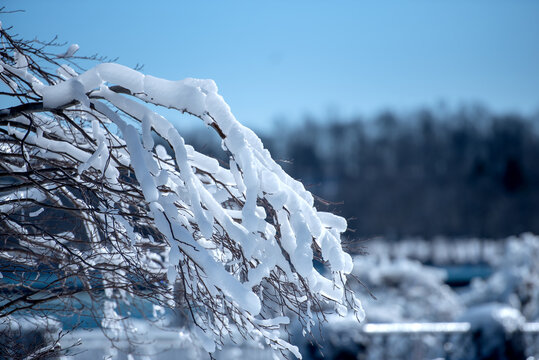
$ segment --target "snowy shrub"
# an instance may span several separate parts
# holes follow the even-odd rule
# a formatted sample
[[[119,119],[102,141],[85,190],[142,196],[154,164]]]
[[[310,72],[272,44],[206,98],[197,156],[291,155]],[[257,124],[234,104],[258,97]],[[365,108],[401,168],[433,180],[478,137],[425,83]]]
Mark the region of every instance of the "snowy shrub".
[[[491,261],[495,270],[492,276],[485,280],[475,279],[468,290],[461,295],[462,302],[465,306],[469,307],[492,302],[496,302],[509,305],[521,311],[525,318],[530,321],[539,321],[539,236],[527,233],[517,237],[507,238],[504,255]]]
[[[391,260],[384,256],[369,255],[354,258],[354,274],[361,280],[365,288],[372,292],[376,299],[368,299],[365,303],[368,322],[399,322],[422,321],[452,321],[462,310],[457,294],[451,288],[445,284],[446,271],[423,265],[417,261],[402,258]],[[357,293],[364,291],[363,286],[358,284],[354,286]]]
[[[380,323],[450,322],[455,320],[462,310],[457,294],[444,283],[446,271],[426,266],[416,261],[403,258],[391,259],[384,254],[355,256],[353,274],[358,281],[349,282],[356,293],[364,293],[366,298],[363,302],[366,314],[365,323],[360,325],[352,313],[343,318],[333,314],[327,316],[327,321],[320,324],[321,331],[313,331],[317,342],[311,343],[302,339],[301,329],[294,329],[295,339],[305,353],[310,353],[313,359],[328,359],[355,358],[376,360],[380,359],[435,358],[442,352],[443,344],[449,339],[442,334],[417,335],[401,333],[369,334],[365,329],[369,324]],[[369,297],[370,292],[374,297]]]
[[[296,347],[279,337],[289,320],[288,314],[296,314],[308,331],[313,319],[313,310],[330,307],[344,315],[349,307],[362,314],[361,304],[345,284],[353,267],[352,259],[341,247],[340,235],[348,226],[343,218],[315,210],[313,196],[298,182],[286,174],[265,149],[257,136],[237,121],[212,80],[189,79],[174,81],[157,78],[115,63],[101,63],[85,71],[77,67],[76,44],[57,56],[52,43],[18,40],[1,29],[3,48],[0,52],[0,81],[4,108],[0,110],[0,264],[1,282],[0,317],[10,314],[89,314],[99,317],[108,337],[113,340],[130,328],[125,324],[138,300],[183,310],[193,323],[192,330],[209,353],[214,351],[236,330],[244,337],[261,337],[273,348],[300,356]],[[222,164],[189,146],[175,127],[157,111],[161,108],[174,109],[214,129],[221,138],[223,151],[228,154],[229,164]],[[325,263],[328,276],[323,276],[313,265],[313,257]]]
[[[480,359],[495,359],[504,360],[525,358],[525,346],[522,334],[519,330],[526,321],[519,310],[507,305],[492,302],[485,304],[471,307],[463,313],[459,320],[470,323],[471,328],[470,330],[474,338],[476,351],[475,358]]]

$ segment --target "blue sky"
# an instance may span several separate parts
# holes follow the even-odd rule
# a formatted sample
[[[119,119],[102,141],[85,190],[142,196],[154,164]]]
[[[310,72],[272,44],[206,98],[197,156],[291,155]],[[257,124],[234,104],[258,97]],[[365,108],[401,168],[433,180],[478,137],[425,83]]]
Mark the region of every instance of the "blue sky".
[[[23,37],[47,39],[57,34],[61,39],[81,46],[80,54],[98,53],[119,58],[120,63],[131,66],[142,62],[146,74],[173,79],[196,77],[214,79],[238,119],[254,129],[269,130],[277,117],[291,122],[300,121],[306,113],[322,118],[332,111],[342,116],[375,114],[383,109],[412,110],[422,106],[434,106],[443,101],[450,106],[478,101],[495,111],[515,111],[530,113],[539,110],[539,1],[503,0],[329,1],[139,1],[107,0],[78,1],[4,0],[9,9],[23,8],[27,13],[1,15],[4,26],[13,25]]]

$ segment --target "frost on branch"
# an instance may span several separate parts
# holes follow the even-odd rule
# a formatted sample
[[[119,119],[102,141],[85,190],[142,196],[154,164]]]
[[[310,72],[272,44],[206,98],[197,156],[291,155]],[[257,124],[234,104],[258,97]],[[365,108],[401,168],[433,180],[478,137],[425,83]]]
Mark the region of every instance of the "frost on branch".
[[[297,181],[288,176],[272,158],[256,135],[237,121],[212,80],[189,79],[172,81],[156,78],[114,63],[103,63],[83,72],[58,61],[73,61],[74,51],[52,57],[26,43],[14,40],[2,30],[3,37],[14,53],[1,52],[0,77],[5,95],[18,99],[20,105],[0,110],[0,175],[5,179],[0,186],[1,226],[8,234],[0,254],[3,263],[31,267],[39,263],[64,283],[73,283],[72,287],[51,285],[43,290],[67,295],[71,288],[88,293],[94,301],[103,304],[103,325],[113,339],[122,321],[121,309],[138,297],[161,305],[180,301],[196,326],[195,334],[202,339],[207,351],[211,352],[235,331],[246,337],[262,337],[275,349],[300,355],[295,347],[280,338],[280,330],[290,321],[289,314],[296,314],[308,331],[314,312],[332,308],[344,315],[349,307],[361,314],[361,304],[346,287],[346,277],[354,267],[351,258],[341,247],[340,234],[346,230],[346,220],[329,213],[319,212],[314,208],[312,195]],[[214,129],[222,139],[222,148],[230,157],[225,167],[187,145],[175,127],[148,104],[188,113]],[[2,311],[14,312],[27,305],[30,298],[26,297],[13,304],[1,302]],[[325,277],[313,266],[313,258],[319,258],[328,268]],[[174,285],[182,289],[180,299],[174,299]],[[70,224],[57,225],[60,218],[69,219]],[[29,304],[37,309],[44,301]]]

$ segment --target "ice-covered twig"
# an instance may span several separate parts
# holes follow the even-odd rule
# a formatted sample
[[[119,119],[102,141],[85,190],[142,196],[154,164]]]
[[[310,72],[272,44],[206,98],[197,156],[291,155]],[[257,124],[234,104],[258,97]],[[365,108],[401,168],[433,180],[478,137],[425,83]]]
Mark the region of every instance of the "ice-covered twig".
[[[346,287],[346,277],[353,269],[352,259],[342,248],[340,238],[347,225],[343,218],[316,210],[311,192],[283,171],[253,132],[237,121],[212,80],[189,79],[174,81],[156,78],[118,64],[102,63],[80,74],[66,65],[58,65],[55,78],[42,73],[31,56],[20,53],[15,58],[1,57],[0,64],[8,75],[0,78],[7,86],[14,78],[20,88],[38,100],[0,111],[0,135],[2,139],[2,169],[13,174],[14,182],[34,192],[22,196],[45,208],[25,210],[26,203],[2,201],[6,216],[1,221],[14,233],[39,248],[51,249],[49,262],[54,263],[54,251],[61,251],[67,275],[77,277],[87,292],[103,288],[106,298],[103,326],[115,330],[123,320],[121,303],[127,304],[138,296],[160,303],[179,302],[200,330],[199,335],[219,344],[236,329],[245,336],[262,335],[273,348],[298,354],[296,348],[280,338],[279,331],[292,313],[298,314],[303,324],[311,324],[314,309],[324,311],[330,306],[343,315],[350,306],[361,314],[361,304]],[[149,104],[190,114],[217,132],[230,159],[228,168],[188,145],[175,127]],[[60,233],[52,228],[46,218],[63,214],[75,220]],[[324,275],[312,265],[318,255],[328,268]],[[38,226],[25,224],[26,213],[36,222],[43,220]],[[71,46],[62,57],[72,56],[78,47]],[[24,254],[29,257],[48,252],[35,250]],[[154,293],[143,293],[139,281]],[[71,251],[75,237],[80,239],[75,251]],[[0,186],[0,193],[7,195],[10,188]],[[183,290],[180,297],[172,291],[179,286]]]

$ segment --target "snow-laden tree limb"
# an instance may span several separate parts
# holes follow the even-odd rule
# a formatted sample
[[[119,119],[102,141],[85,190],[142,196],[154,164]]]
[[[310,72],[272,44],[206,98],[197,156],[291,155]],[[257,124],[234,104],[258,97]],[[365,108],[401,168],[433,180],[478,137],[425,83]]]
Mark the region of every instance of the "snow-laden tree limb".
[[[114,339],[123,315],[120,308],[140,297],[160,305],[180,301],[198,328],[197,335],[210,353],[236,330],[246,337],[261,336],[276,350],[288,350],[300,357],[296,347],[281,339],[279,330],[290,321],[289,315],[295,313],[309,331],[314,311],[326,311],[330,307],[342,314],[350,307],[361,316],[361,304],[346,287],[346,277],[354,267],[350,256],[342,250],[340,236],[347,229],[344,218],[315,210],[312,194],[300,183],[288,176],[274,160],[256,135],[237,121],[212,80],[189,79],[174,81],[156,78],[118,64],[103,63],[80,73],[64,62],[74,55],[68,51],[55,57],[36,46],[13,38],[1,29],[2,38],[10,49],[0,52],[0,83],[3,87],[1,96],[16,99],[20,104],[0,110],[0,225],[1,229],[0,272],[14,281],[0,283],[3,288],[11,287],[13,293],[0,300],[0,317],[30,309],[41,309],[54,299],[65,299],[67,304],[76,301],[78,292],[88,293],[94,302],[103,306],[103,325]],[[172,123],[155,111],[155,106],[188,113],[216,131],[230,160],[226,167],[189,146]],[[32,281],[21,278],[14,269],[18,267],[39,274],[49,274],[51,278]],[[327,266],[327,274],[322,274],[312,265],[315,257]],[[179,300],[173,288],[181,288]],[[17,285],[24,287],[25,291],[14,290]]]

